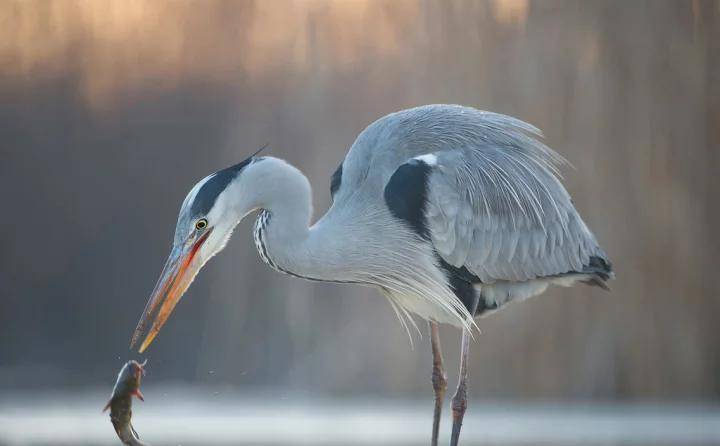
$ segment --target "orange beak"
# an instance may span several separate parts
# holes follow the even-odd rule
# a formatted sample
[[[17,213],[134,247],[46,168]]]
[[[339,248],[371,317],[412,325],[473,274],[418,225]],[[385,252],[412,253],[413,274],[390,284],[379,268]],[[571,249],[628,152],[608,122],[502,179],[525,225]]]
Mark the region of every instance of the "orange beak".
[[[169,257],[158,281],[149,299],[144,311],[132,337],[130,346],[131,350],[143,335],[150,320],[153,320],[150,330],[139,348],[139,352],[143,353],[155,338],[179,301],[190,285],[202,266],[196,257],[199,250],[212,231],[210,228],[192,244],[187,244],[183,247],[175,247]]]

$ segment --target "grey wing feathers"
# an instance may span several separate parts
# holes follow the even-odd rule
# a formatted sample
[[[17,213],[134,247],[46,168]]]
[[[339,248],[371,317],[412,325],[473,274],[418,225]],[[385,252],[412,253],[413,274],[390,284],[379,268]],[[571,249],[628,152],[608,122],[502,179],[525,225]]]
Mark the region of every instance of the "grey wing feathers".
[[[466,141],[455,149],[435,153],[436,163],[429,178],[427,188],[426,220],[436,252],[450,265],[466,268],[487,285],[498,281],[521,281],[576,272],[585,272],[594,257],[604,260],[605,255],[573,206],[570,197],[558,179],[558,166],[564,159],[537,140],[540,131],[518,120],[500,115],[490,114],[493,131],[474,141]]]
[[[359,135],[343,164],[342,183],[337,200],[341,203],[357,203],[349,195],[363,190],[369,197],[380,192],[395,215],[404,208],[398,205],[417,195],[423,196],[424,221],[416,221],[411,213],[397,215],[422,235],[429,232],[436,251],[445,262],[457,268],[464,267],[484,283],[503,281],[522,281],[571,273],[583,273],[591,283],[595,274],[603,281],[612,276],[611,267],[604,253],[572,204],[570,197],[559,180],[559,168],[566,160],[542,143],[540,131],[532,125],[508,116],[455,105],[428,105],[390,114],[373,123]],[[402,177],[418,178],[423,172],[417,162],[426,164],[431,168],[424,188],[416,189]]]

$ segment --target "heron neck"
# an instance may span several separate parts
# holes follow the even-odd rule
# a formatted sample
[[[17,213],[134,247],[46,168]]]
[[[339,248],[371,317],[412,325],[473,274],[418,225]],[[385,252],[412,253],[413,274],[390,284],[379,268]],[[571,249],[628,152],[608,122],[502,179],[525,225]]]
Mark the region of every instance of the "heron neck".
[[[323,224],[317,225],[310,228],[295,213],[282,211],[277,208],[273,210],[264,209],[257,218],[255,229],[255,236],[256,246],[262,259],[272,267],[284,273],[312,280],[333,281],[350,281],[344,274],[346,260],[343,256],[343,245],[337,243],[337,237],[332,236]]]
[[[312,204],[310,183],[302,172],[284,161],[269,156],[249,166],[237,187],[238,215],[244,215],[255,208],[261,210],[255,225],[254,237],[260,257],[272,267],[287,273],[311,279],[334,281],[352,281],[346,276],[358,268],[352,268],[353,249],[348,232],[354,225],[346,219],[330,217],[339,213],[330,211],[311,228]]]

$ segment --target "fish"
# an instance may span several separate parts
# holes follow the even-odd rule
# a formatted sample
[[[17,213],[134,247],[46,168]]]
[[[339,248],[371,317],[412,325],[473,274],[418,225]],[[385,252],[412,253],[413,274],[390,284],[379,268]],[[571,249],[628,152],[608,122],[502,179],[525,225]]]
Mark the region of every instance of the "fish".
[[[132,396],[136,397],[144,402],[144,397],[140,390],[141,381],[145,374],[145,367],[147,360],[141,364],[133,359],[124,364],[119,373],[110,398],[107,404],[103,409],[103,412],[110,410],[110,419],[119,438],[124,445],[135,446],[151,446],[141,441],[137,432],[133,427],[131,422],[132,414]]]

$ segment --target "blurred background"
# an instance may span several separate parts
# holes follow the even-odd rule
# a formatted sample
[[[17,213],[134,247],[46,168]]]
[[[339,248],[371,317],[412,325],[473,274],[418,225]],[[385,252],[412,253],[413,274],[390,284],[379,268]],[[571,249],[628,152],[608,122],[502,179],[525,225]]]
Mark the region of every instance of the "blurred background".
[[[720,179],[720,0],[581,1],[545,0],[425,1],[59,1],[0,1],[0,406],[0,444],[82,444],[82,436],[63,440],[59,429],[86,413],[98,428],[88,445],[115,441],[108,420],[98,415],[121,364],[132,357],[128,341],[169,250],[179,206],[191,186],[209,173],[240,161],[261,145],[302,169],[314,185],[315,219],[329,206],[329,178],[356,136],[369,123],[390,112],[426,103],[457,103],[516,116],[544,130],[547,142],[576,166],[563,172],[576,206],[613,260],[617,275],[610,294],[587,287],[550,290],[541,297],[508,308],[479,322],[482,332],[471,349],[469,418],[466,441],[523,442],[523,438],[487,437],[503,423],[486,424],[501,406],[513,433],[554,406],[559,420],[581,406],[591,422],[597,410],[619,422],[669,407],[690,420],[670,430],[691,434],[705,425],[710,436],[692,440],[704,444],[720,444],[720,415],[720,287],[717,278]],[[366,413],[408,414],[381,439],[370,436],[368,443],[405,443],[429,439],[432,406],[431,363],[427,334],[411,343],[384,298],[369,288],[304,282],[269,270],[258,258],[248,220],[239,226],[228,248],[203,270],[148,353],[147,402],[136,409],[136,427],[143,434],[142,415],[153,416],[156,439],[184,416],[191,427],[196,415],[237,414],[219,425],[232,426],[260,400],[267,408],[265,421],[315,426],[304,418],[338,403],[343,408],[314,421],[321,431],[330,417]],[[201,438],[197,443],[320,444],[322,434],[283,438],[276,425],[253,440],[234,435]],[[455,383],[460,333],[443,327],[443,346],[452,389]],[[681,419],[673,415],[647,432]],[[629,436],[599,440],[627,444]],[[363,430],[366,420],[347,429]]]

